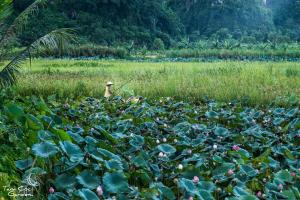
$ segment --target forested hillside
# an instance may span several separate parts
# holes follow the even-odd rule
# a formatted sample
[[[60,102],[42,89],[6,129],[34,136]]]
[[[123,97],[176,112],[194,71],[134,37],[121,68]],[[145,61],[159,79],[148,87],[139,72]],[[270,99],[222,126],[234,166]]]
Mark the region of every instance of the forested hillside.
[[[112,46],[131,45],[142,47],[152,48],[154,41],[158,43],[162,41],[166,47],[176,46],[181,41],[196,41],[210,38],[216,40],[234,39],[244,42],[265,42],[272,39],[281,40],[285,42],[300,39],[300,0],[52,0],[47,7],[40,11],[37,17],[31,19],[32,22],[25,32],[20,38],[19,42],[22,44],[28,43],[35,38],[52,29],[58,27],[69,27],[77,29],[83,43],[92,43]],[[16,0],[14,5],[17,13],[21,11],[33,1],[31,0]]]

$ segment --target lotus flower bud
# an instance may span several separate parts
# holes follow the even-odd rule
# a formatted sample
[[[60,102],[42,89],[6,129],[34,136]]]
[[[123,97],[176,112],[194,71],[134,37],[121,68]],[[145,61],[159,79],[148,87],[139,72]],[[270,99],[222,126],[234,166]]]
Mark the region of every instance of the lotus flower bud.
[[[219,147],[215,144],[213,146],[214,151],[215,150]]]
[[[55,191],[53,187],[50,187],[49,189],[49,193],[54,193]]]
[[[291,172],[291,176],[294,177],[296,176],[296,173],[295,172]]]
[[[280,185],[279,183],[278,188],[280,191],[283,189],[283,185],[281,184]]]
[[[178,167],[179,170],[182,170],[183,169],[183,165],[181,164],[179,164]]]
[[[192,150],[190,149],[188,149],[187,152],[188,154],[192,154]]]
[[[241,148],[237,145],[233,145],[232,148],[234,151],[239,151],[240,149]]]
[[[174,139],[174,142],[177,143],[179,141],[176,139]]]
[[[189,197],[189,199],[187,200],[193,200],[193,197]]]
[[[259,199],[260,198],[262,197],[262,192],[260,191],[258,191],[256,195]]]
[[[165,138],[163,138],[163,142],[167,142],[167,139]]]
[[[195,184],[199,183],[199,177],[198,176],[194,176],[193,179],[193,181]]]
[[[263,178],[263,182],[266,183],[267,181],[267,179],[265,178]]]
[[[156,142],[158,144],[161,142],[157,139]]]
[[[98,186],[97,189],[97,194],[99,197],[103,195],[103,190],[101,186]]]
[[[160,152],[159,155],[159,157],[164,157],[164,153],[162,152]]]
[[[228,176],[232,176],[234,174],[234,170],[230,169],[231,170],[228,170],[227,174]]]

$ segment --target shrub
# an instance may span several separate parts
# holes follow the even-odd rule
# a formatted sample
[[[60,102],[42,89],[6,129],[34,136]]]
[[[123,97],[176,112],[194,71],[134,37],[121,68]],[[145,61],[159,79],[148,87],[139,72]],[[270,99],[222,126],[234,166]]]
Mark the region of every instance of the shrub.
[[[156,38],[153,43],[153,49],[156,50],[164,50],[165,46],[163,41],[159,38]]]

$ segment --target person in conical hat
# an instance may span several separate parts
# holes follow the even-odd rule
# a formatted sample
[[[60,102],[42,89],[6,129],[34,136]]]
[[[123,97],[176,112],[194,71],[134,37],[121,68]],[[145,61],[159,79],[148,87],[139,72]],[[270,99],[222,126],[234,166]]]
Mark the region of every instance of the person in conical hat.
[[[112,94],[112,89],[113,83],[110,81],[109,80],[106,84],[106,87],[104,97],[107,98],[111,97],[113,93]]]

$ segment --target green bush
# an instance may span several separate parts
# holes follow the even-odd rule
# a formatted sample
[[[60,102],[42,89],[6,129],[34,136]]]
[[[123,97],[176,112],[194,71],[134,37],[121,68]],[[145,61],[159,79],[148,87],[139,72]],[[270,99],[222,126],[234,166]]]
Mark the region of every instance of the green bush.
[[[153,49],[156,50],[164,50],[165,46],[163,41],[159,38],[156,38],[153,43]]]
[[[96,57],[105,58],[109,57],[118,58],[125,58],[129,56],[127,50],[123,48],[117,47],[118,48],[104,46],[87,44],[85,45],[78,45],[80,46],[73,45],[68,47],[62,52],[58,50],[41,49],[37,52],[33,54],[33,56],[40,57],[91,57]]]

